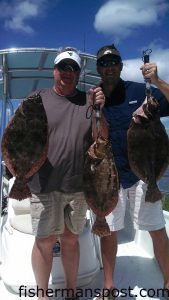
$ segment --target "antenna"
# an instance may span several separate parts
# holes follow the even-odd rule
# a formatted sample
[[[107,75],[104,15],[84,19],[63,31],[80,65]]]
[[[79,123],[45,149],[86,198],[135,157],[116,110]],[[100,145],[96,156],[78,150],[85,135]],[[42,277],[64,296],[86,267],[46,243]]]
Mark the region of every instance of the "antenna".
[[[86,89],[86,77],[85,76],[86,62],[84,57],[84,65],[83,69],[84,75],[83,74],[84,80],[84,92]],[[84,31],[83,40],[83,50],[85,54],[86,51],[86,36]]]
[[[84,49],[83,49],[85,53],[86,49],[86,35],[84,31],[84,35],[83,46]]]

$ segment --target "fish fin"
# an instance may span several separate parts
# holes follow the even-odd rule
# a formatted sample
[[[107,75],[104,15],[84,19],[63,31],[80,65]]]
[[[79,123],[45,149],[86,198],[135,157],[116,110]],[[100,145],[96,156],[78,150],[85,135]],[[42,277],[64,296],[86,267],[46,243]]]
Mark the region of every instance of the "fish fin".
[[[101,237],[110,235],[110,230],[105,218],[106,217],[100,218],[99,219],[96,215],[96,219],[95,222],[92,227],[92,233],[93,233]]]
[[[157,185],[153,187],[152,187],[148,185],[148,186],[145,198],[145,202],[149,202],[153,203],[162,199],[162,194],[159,189]]]
[[[26,182],[24,180],[24,182],[22,181],[18,178],[16,178],[14,183],[11,189],[9,194],[9,198],[15,199],[20,201],[32,196],[31,192]]]

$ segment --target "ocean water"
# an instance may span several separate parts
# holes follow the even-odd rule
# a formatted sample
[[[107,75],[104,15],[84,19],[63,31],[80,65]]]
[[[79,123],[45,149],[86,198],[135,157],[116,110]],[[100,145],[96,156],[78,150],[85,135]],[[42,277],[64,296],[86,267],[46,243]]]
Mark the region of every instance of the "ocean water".
[[[161,191],[167,194],[169,194],[169,166],[166,171],[162,177],[161,178],[159,182],[158,181],[158,185]]]
[[[165,193],[169,194],[169,166],[166,171],[158,183],[158,185],[161,191]],[[162,120],[161,121],[165,127],[166,131],[169,137],[169,117],[164,117],[160,119]]]

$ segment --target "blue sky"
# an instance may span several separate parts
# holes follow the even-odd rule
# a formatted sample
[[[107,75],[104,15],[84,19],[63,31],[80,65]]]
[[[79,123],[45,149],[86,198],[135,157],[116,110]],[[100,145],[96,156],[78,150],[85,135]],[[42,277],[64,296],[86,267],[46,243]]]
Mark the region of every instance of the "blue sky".
[[[50,47],[54,48],[63,45],[74,45],[80,50],[84,50],[84,37],[86,51],[94,55],[98,48],[105,44],[115,42],[121,50],[124,59],[135,58],[139,56],[142,49],[151,46],[165,49],[169,47],[169,31],[167,27],[169,8],[169,0],[143,0],[139,1],[135,0],[4,0],[0,0],[0,22],[1,32],[0,49],[12,47]]]
[[[34,47],[57,48],[63,46],[73,46],[80,50],[92,54],[96,54],[98,48],[106,44],[114,43],[119,48],[124,62],[124,66],[122,74],[124,79],[142,81],[142,77],[139,68],[142,63],[141,59],[142,51],[148,48],[152,49],[151,60],[156,62],[158,66],[159,76],[169,82],[169,73],[165,63],[169,61],[169,28],[168,24],[169,14],[169,0],[64,0],[0,0],[0,49],[24,47]]]
[[[168,67],[169,59],[169,28],[168,24],[169,18],[169,0],[0,0],[0,50],[10,48],[38,47],[47,48],[58,48],[62,46],[75,46],[78,50],[95,55],[98,49],[104,45],[114,43],[120,51],[123,59],[123,64],[122,79],[144,82],[140,69],[142,62],[142,51],[151,48],[152,52],[150,59],[157,63],[159,77],[169,82],[169,71]]]

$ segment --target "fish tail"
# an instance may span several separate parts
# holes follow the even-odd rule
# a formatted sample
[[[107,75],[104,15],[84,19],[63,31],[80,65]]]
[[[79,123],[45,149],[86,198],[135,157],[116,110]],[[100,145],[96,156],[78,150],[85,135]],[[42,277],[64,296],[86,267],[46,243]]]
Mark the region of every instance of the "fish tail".
[[[95,223],[93,224],[92,229],[92,233],[93,233],[101,237],[110,235],[110,230],[105,218],[106,217],[100,218],[96,217]]]
[[[24,180],[24,181],[19,178],[16,177],[15,181],[11,189],[9,194],[9,198],[12,198],[20,201],[32,196],[31,192],[27,184],[27,181]]]
[[[146,202],[150,202],[152,203],[158,201],[162,199],[162,194],[159,189],[156,183],[155,185],[151,186],[153,185],[148,185],[147,191],[146,193],[145,200]]]

